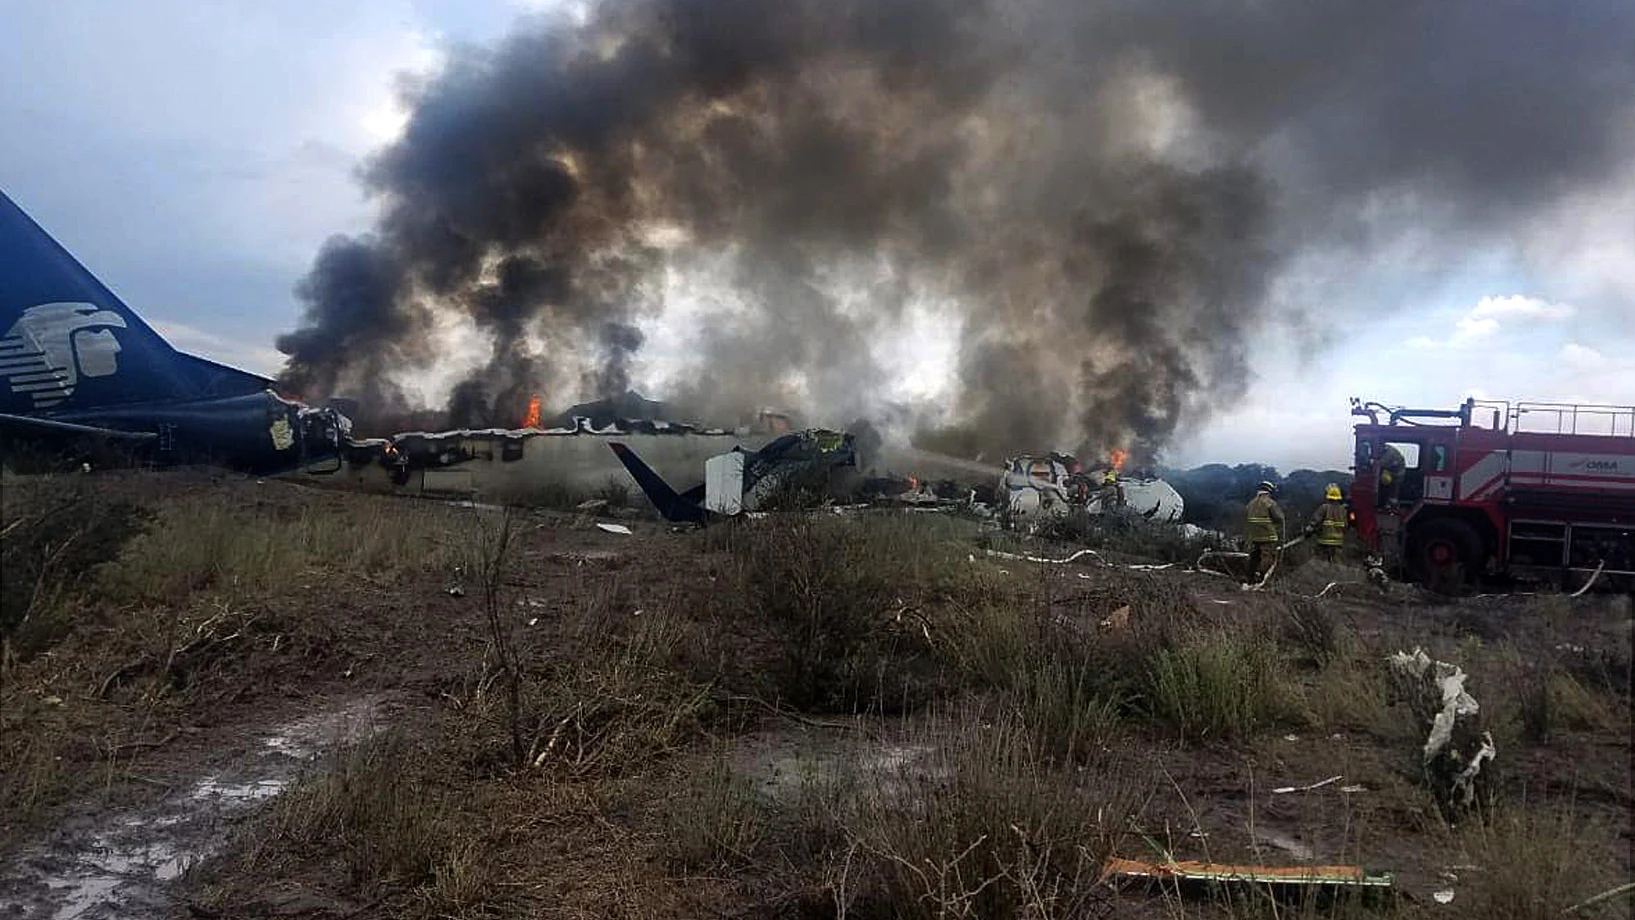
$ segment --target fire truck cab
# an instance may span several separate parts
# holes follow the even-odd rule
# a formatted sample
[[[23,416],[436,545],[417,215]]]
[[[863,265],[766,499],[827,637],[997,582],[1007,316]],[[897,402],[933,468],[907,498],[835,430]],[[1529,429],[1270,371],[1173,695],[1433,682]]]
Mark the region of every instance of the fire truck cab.
[[[1352,415],[1368,420],[1356,425],[1351,514],[1359,537],[1383,565],[1439,589],[1450,589],[1484,575],[1515,572],[1552,573],[1565,581],[1592,573],[1635,574],[1635,407],[1624,407],[1467,401],[1456,410],[1397,409],[1353,399]],[[1393,446],[1406,463],[1394,496],[1381,483],[1381,459]]]

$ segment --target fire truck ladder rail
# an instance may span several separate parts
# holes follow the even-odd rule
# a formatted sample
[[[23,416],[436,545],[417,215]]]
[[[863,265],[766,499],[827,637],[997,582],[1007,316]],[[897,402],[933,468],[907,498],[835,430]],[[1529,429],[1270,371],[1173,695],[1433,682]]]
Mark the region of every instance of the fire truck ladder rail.
[[[1513,433],[1517,432],[1594,435],[1620,437],[1635,437],[1635,407],[1606,405],[1538,402],[1518,402],[1507,411],[1508,428]],[[1538,421],[1539,427],[1524,427],[1526,416]]]

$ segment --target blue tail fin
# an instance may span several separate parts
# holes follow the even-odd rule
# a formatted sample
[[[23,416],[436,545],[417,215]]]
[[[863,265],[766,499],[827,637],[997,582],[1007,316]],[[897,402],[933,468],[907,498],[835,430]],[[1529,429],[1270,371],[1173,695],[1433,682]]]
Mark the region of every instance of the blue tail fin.
[[[610,442],[610,447],[664,518],[673,522],[704,523],[709,513],[699,504],[702,499],[702,487],[680,494],[624,444],[619,442]]]
[[[178,352],[4,194],[0,192],[0,413],[22,415],[71,415],[91,409],[143,403],[182,401],[260,392],[271,384],[268,379]]]

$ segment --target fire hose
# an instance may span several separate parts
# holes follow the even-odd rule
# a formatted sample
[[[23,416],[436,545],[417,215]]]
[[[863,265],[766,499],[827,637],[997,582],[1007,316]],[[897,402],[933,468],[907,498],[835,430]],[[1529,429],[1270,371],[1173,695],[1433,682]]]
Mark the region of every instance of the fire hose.
[[[1241,552],[1224,552],[1216,550],[1208,550],[1201,555],[1193,567],[1197,571],[1229,578],[1236,577],[1229,573],[1203,567],[1204,561],[1211,556],[1238,558],[1245,558],[1250,554]],[[1280,544],[1277,549],[1279,557],[1268,570],[1260,582],[1252,586],[1245,585],[1243,590],[1262,590],[1275,570],[1283,552],[1307,540],[1310,535],[1302,535],[1294,539]]]

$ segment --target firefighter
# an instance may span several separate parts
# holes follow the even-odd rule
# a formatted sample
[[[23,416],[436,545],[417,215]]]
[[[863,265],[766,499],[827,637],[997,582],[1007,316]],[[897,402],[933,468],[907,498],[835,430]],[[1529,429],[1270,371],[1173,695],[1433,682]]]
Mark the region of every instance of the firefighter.
[[[1246,527],[1245,534],[1251,545],[1249,560],[1250,583],[1258,583],[1264,579],[1275,562],[1280,548],[1281,536],[1285,521],[1283,511],[1275,500],[1276,486],[1269,482],[1261,482],[1255,495],[1246,506]]]
[[[1406,470],[1406,460],[1400,450],[1393,445],[1386,444],[1380,458],[1379,489],[1379,507],[1395,509],[1397,505],[1403,478]]]
[[[1344,543],[1348,516],[1340,486],[1330,482],[1325,489],[1325,500],[1316,510],[1306,530],[1306,536],[1316,535],[1319,556],[1329,562],[1337,562]]]
[[[1104,474],[1100,491],[1100,506],[1103,512],[1108,512],[1125,505],[1125,497],[1123,488],[1118,479],[1116,470],[1108,469]]]

